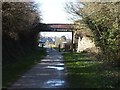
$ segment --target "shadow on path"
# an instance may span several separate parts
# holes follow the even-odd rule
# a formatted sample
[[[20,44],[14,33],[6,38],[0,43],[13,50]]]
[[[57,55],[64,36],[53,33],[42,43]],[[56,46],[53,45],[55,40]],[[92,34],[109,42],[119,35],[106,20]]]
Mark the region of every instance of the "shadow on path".
[[[47,49],[47,55],[43,60],[42,58],[41,62],[36,65],[30,70],[21,76],[20,79],[17,80],[9,89],[27,88],[68,88],[67,76],[67,72],[63,62],[63,58],[60,52],[58,52],[54,49],[50,50],[52,49],[47,48],[46,51]]]

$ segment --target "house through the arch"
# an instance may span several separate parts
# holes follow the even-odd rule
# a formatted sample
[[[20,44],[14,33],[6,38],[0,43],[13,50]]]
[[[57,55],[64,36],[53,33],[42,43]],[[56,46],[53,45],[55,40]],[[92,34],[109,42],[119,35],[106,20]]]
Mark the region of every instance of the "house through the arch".
[[[54,32],[52,33],[56,32],[62,32],[69,33],[67,32],[71,33],[70,37],[72,37],[71,39],[71,43],[73,43],[73,32],[72,24],[45,24],[43,25],[47,27],[46,28],[40,29],[40,33],[41,33],[45,32],[43,33],[48,32],[49,33]],[[40,44],[41,42],[42,44],[46,42],[46,39],[42,39],[44,40],[40,40]],[[51,41],[49,37],[47,38]],[[63,44],[61,43],[65,44],[65,42],[60,43]],[[61,34],[62,33],[60,33],[60,34]],[[58,45],[57,44],[57,46],[58,46]]]

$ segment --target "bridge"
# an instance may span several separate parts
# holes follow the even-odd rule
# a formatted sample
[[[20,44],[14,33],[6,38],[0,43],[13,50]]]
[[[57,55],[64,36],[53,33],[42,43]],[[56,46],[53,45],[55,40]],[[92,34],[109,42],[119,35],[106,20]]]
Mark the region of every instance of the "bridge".
[[[41,32],[45,31],[46,33],[46,31],[50,32],[48,31],[53,32],[73,32],[73,24],[47,24],[41,23],[39,24],[34,28],[39,32],[43,31]]]
[[[72,24],[47,24],[50,29],[50,31],[63,32],[67,32],[72,31]]]
[[[38,33],[41,32],[71,32],[72,34],[72,44],[73,42],[73,24],[49,24],[39,23],[34,29],[38,37]]]

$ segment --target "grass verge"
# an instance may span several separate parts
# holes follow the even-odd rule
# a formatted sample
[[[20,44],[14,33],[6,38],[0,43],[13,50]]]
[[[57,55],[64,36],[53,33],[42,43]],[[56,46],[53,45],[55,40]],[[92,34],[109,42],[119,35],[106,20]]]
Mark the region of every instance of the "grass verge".
[[[46,54],[46,50],[42,48],[41,48],[37,51],[33,51],[31,52],[27,55],[23,57],[19,57],[16,63],[13,63],[5,65],[2,66],[2,77],[3,75],[2,80],[2,84],[3,88],[7,88],[8,87],[15,81],[24,73],[28,70],[34,66],[32,65],[38,64],[36,63],[40,62],[40,58],[41,60]]]
[[[90,56],[85,53],[65,53],[64,55],[63,53],[64,59],[65,61],[69,61],[67,62],[65,62],[68,72],[68,77],[69,83],[70,88],[119,88],[120,86],[120,68],[116,67],[113,67],[108,64],[98,61],[94,60],[92,60]]]

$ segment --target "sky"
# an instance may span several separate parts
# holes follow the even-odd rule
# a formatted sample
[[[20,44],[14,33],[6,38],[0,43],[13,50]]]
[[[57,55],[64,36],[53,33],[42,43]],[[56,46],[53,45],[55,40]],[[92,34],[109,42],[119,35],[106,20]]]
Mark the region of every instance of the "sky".
[[[38,5],[40,9],[40,10],[42,13],[42,17],[43,21],[41,22],[46,23],[72,23],[72,21],[68,20],[68,15],[65,10],[64,8],[65,4],[65,2],[71,1],[69,2],[74,2],[77,0],[34,0],[37,4],[38,2]]]
[[[70,21],[67,13],[64,8],[66,2],[74,2],[77,0],[34,0],[37,4],[38,2],[38,7],[40,11],[41,13],[42,11],[42,19],[43,19],[42,23],[50,24],[51,23],[58,23],[56,24],[61,23],[65,23],[63,24],[68,23],[66,24],[70,23],[74,23],[71,21]],[[50,36],[54,37],[55,36],[60,37],[64,35],[65,36],[67,37],[65,38],[72,39],[72,33],[70,32],[42,32],[43,37],[44,36],[47,36],[52,37]]]
[[[66,36],[67,39],[72,39],[72,32],[40,32],[41,35],[47,37],[53,37],[58,36],[56,37]]]

